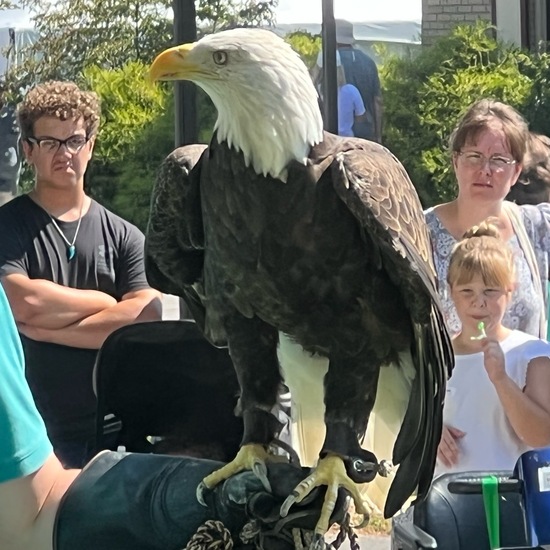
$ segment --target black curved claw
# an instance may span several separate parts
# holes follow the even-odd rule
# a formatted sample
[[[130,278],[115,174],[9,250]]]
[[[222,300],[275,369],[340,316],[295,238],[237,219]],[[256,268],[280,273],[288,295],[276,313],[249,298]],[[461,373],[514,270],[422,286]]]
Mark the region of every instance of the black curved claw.
[[[285,500],[281,506],[280,511],[280,515],[283,519],[284,518],[288,515],[290,508],[296,503],[298,495],[300,495],[295,491],[293,491]]]
[[[316,533],[313,536],[312,540],[309,547],[309,550],[323,550],[327,547],[326,546],[325,540],[323,535]]]
[[[350,479],[356,483],[365,483],[373,481],[376,476],[379,472],[380,466],[375,455],[368,451],[361,449],[357,454],[359,456],[349,456],[344,459],[345,470]]]
[[[252,466],[252,471],[255,476],[260,480],[264,488],[267,492],[271,492],[271,486],[269,480],[267,476],[267,466],[264,461],[260,460],[255,460]]]
[[[362,529],[364,528],[369,524],[370,520],[370,515],[368,512],[367,514],[363,514],[362,517],[361,521],[357,524],[353,524],[352,527],[354,529]]]
[[[204,497],[205,493],[209,492],[210,490],[202,480],[198,485],[196,491],[196,496],[197,500],[202,506],[207,507],[208,507],[208,505]]]

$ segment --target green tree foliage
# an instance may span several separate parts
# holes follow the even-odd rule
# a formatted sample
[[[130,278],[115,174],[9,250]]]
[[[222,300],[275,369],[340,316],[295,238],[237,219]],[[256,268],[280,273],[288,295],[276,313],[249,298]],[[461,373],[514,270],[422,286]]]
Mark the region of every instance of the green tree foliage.
[[[207,34],[230,28],[239,26],[256,27],[263,25],[270,25],[274,23],[274,12],[279,0],[197,0],[196,5],[197,18],[201,21],[200,29],[202,34]]]
[[[0,11],[13,9],[17,8],[17,5],[13,2],[9,0],[0,0]]]
[[[447,141],[462,112],[477,99],[488,97],[507,102],[524,114],[529,121],[539,121],[531,127],[545,133],[541,119],[549,120],[547,96],[550,92],[547,85],[549,61],[547,53],[530,54],[493,38],[493,27],[481,22],[474,26],[459,26],[448,36],[442,38],[431,47],[423,49],[417,56],[409,58],[388,58],[381,69],[383,89],[385,121],[384,142],[403,162],[413,181],[425,206],[452,199],[456,192]]]
[[[108,208],[136,225],[144,231],[147,222],[151,192],[155,179],[157,170],[165,156],[173,149],[173,118],[174,114],[172,96],[167,96],[166,111],[136,134],[133,146],[120,160],[108,162],[95,157],[87,175],[86,187],[89,193]]]
[[[110,209],[144,229],[146,224],[150,196],[156,169],[173,144],[173,103],[171,95],[164,86],[157,86],[148,82],[146,76],[148,66],[142,62],[131,61],[119,69],[112,70],[91,66],[86,68],[83,77],[83,84],[86,89],[92,89],[101,97],[102,121],[95,148],[93,161],[86,178],[87,191],[97,200]]]
[[[51,79],[76,80],[88,65],[95,65],[112,69],[119,69],[129,61],[150,61],[154,55],[171,43],[172,23],[168,16],[169,0],[55,0],[20,0],[20,6],[34,14],[33,20],[39,39],[27,49],[26,61],[13,69],[8,75],[11,85],[24,90],[29,85]]]
[[[532,84],[529,94],[524,100],[522,107],[522,112],[530,123],[531,130],[550,136],[550,56],[543,48],[539,51],[531,54],[529,58],[523,63],[523,73],[531,80]]]
[[[119,69],[111,70],[101,68],[96,65],[88,67],[84,70],[83,79],[84,88],[93,90],[101,97],[102,121],[94,155],[103,163],[117,161],[129,153],[133,153],[138,146],[136,139],[144,129],[165,113],[168,93],[166,87],[154,85],[148,82],[147,77],[148,66],[141,62],[131,61]]]
[[[89,65],[97,65],[103,68],[119,69],[129,61],[139,61],[150,62],[156,54],[173,43],[172,0],[55,0],[0,0],[4,3],[23,8],[34,14],[33,21],[39,37],[36,43],[27,48],[26,61],[9,73],[10,87],[22,89],[37,82],[53,79],[73,80]],[[205,32],[239,25],[256,26],[272,23],[278,0],[195,0],[199,27]]]
[[[320,35],[313,35],[306,31],[300,30],[285,35],[285,39],[300,56],[310,71],[315,64],[322,45],[322,39]]]

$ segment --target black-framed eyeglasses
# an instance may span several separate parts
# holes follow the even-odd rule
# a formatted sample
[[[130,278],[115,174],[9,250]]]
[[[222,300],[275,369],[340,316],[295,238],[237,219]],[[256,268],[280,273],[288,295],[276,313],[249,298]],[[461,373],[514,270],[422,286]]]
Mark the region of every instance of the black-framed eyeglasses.
[[[490,157],[487,157],[478,152],[472,151],[459,151],[458,155],[464,159],[465,163],[474,168],[479,169],[483,167],[488,163],[492,171],[500,172],[509,166],[516,164],[517,160],[500,155],[494,155]]]
[[[29,143],[37,145],[42,151],[49,153],[56,153],[63,144],[69,152],[69,153],[74,154],[78,153],[86,144],[90,138],[82,135],[74,135],[64,140],[51,137],[40,138],[32,137],[28,137],[27,140]]]

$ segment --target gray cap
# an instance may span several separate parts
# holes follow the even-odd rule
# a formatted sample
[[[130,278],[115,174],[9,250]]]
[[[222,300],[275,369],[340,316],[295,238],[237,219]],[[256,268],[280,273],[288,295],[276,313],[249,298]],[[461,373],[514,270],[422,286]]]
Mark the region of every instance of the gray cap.
[[[351,45],[355,43],[353,32],[353,24],[345,20],[339,19],[335,19],[336,33],[336,41],[338,44]]]

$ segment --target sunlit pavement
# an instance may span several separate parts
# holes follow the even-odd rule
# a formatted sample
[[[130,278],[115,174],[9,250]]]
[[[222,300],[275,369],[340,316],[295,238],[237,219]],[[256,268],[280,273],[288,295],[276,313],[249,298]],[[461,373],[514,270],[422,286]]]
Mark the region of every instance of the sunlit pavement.
[[[368,536],[363,538],[360,542],[360,548],[367,550],[390,550],[390,536]]]
[[[362,550],[390,550],[390,537],[383,535],[363,535],[359,537],[359,545]],[[350,550],[349,540],[347,540],[340,546],[340,550]]]

